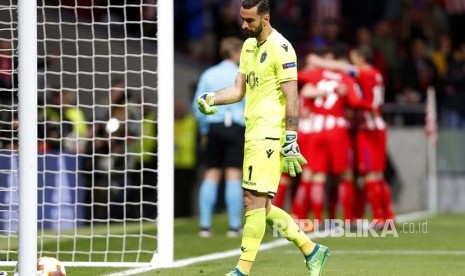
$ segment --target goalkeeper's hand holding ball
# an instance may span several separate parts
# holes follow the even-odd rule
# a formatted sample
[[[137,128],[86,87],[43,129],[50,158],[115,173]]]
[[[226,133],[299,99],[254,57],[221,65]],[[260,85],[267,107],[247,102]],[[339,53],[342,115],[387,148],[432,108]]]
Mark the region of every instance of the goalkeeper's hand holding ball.
[[[307,164],[306,159],[301,155],[299,147],[297,143],[297,132],[293,131],[286,131],[284,139],[284,143],[282,147],[281,152],[284,158],[282,165],[282,172],[290,173],[288,174],[292,177],[296,177],[296,173],[301,173],[302,169],[301,165]]]
[[[218,108],[214,107],[215,103],[214,97],[215,93],[204,93],[196,99],[197,104],[198,108],[203,114],[208,115],[213,115],[217,113],[217,109]]]

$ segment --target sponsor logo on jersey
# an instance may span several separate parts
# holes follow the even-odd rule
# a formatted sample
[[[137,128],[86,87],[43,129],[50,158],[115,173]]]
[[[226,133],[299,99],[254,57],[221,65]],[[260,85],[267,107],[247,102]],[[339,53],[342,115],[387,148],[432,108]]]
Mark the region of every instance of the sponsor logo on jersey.
[[[254,71],[251,71],[246,77],[246,82],[249,86],[252,89],[258,85],[258,77],[256,77],[256,75]]]
[[[275,150],[270,149],[266,150],[267,157],[270,158],[271,154],[272,155],[274,151]]]
[[[285,69],[296,67],[296,62],[290,62],[282,64],[282,68]]]
[[[256,186],[257,185],[256,182],[253,181],[243,180],[243,184],[251,186]]]
[[[288,45],[286,44],[282,44],[281,46],[287,53],[288,51]]]

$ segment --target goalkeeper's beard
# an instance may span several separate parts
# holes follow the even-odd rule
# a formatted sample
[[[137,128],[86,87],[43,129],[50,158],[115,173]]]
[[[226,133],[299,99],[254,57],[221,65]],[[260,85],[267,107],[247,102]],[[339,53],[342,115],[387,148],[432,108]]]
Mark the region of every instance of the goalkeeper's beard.
[[[247,28],[242,30],[242,33],[245,38],[255,38],[259,37],[259,36],[263,30],[263,26],[261,25],[260,25],[256,28],[255,32],[253,29]]]

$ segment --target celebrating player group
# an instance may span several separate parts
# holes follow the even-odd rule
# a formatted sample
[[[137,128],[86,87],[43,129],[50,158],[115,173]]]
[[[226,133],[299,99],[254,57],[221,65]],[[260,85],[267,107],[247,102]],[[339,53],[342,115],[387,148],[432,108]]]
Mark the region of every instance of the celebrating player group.
[[[306,56],[305,65],[299,72],[299,93],[301,100],[301,115],[299,127],[299,143],[302,154],[309,162],[304,166],[292,204],[291,212],[296,219],[307,219],[310,208],[315,220],[320,221],[324,218],[323,213],[324,205],[328,206],[328,219],[336,219],[338,202],[342,208],[342,216],[346,222],[355,224],[357,219],[363,218],[366,200],[371,207],[374,227],[383,227],[386,221],[395,217],[392,209],[390,188],[383,177],[386,164],[386,125],[381,116],[381,111],[384,95],[384,85],[381,73],[370,64],[372,54],[368,48],[361,47],[351,50],[349,55],[351,63],[344,60],[336,60],[334,55],[328,48]],[[285,192],[288,185],[283,176],[280,190]],[[331,187],[324,189],[329,175],[333,181]],[[276,198],[281,204],[284,195],[280,195]],[[328,197],[325,196],[325,190],[329,190]],[[354,174],[358,177],[358,181],[354,181]],[[329,199],[325,205],[325,198]]]

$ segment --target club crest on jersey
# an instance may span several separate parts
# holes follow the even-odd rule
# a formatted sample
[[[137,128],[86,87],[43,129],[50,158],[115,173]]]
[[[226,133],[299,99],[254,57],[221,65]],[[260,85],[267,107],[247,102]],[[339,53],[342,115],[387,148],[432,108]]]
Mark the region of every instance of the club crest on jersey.
[[[285,69],[296,67],[296,62],[290,62],[282,64],[282,68]]]
[[[261,55],[260,59],[260,63],[262,63],[266,60],[267,56],[267,51],[264,51]]]

